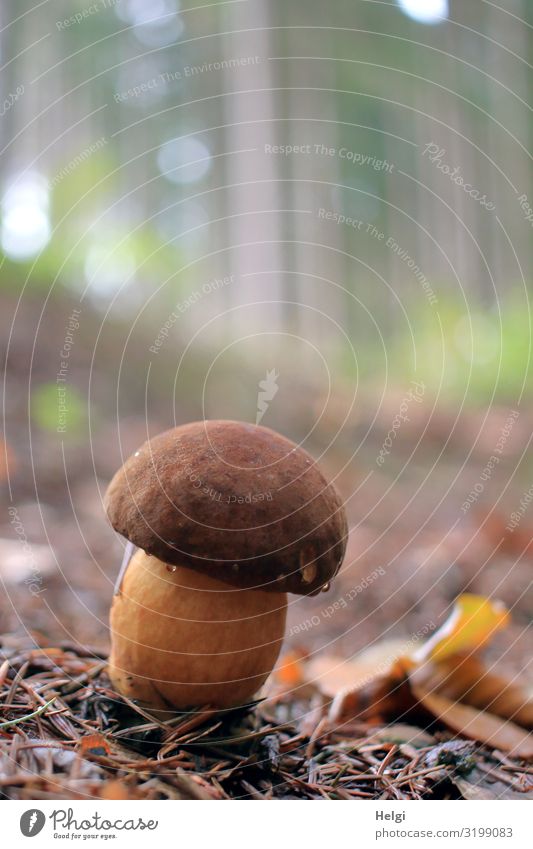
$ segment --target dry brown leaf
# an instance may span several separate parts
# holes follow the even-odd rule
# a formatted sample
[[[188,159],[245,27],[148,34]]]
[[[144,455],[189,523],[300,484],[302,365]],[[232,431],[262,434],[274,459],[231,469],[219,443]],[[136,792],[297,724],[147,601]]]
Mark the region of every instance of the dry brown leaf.
[[[401,660],[397,660],[385,674],[381,674],[369,681],[363,681],[354,687],[342,690],[333,700],[329,713],[329,719],[333,724],[344,723],[356,719],[360,721],[378,721],[391,719],[404,714],[416,706],[416,701],[409,685],[408,673]]]
[[[390,640],[379,643],[349,659],[336,655],[321,654],[304,665],[304,672],[306,681],[315,685],[327,696],[333,697],[342,691],[359,689],[373,681],[387,676],[398,658],[405,654],[405,640]]]
[[[395,720],[417,707],[439,719],[453,731],[470,739],[489,744],[518,757],[533,758],[533,737],[525,730],[533,728],[533,700],[523,686],[489,670],[484,662],[475,656],[475,652],[489,641],[495,632],[509,624],[509,613],[501,602],[470,594],[464,594],[457,599],[451,615],[441,628],[421,647],[411,654],[406,653],[401,641],[385,642],[346,661],[339,657],[323,656],[305,666],[306,681],[312,681],[324,694],[334,697],[328,716],[329,722],[336,725],[354,720],[365,721]]]
[[[458,702],[454,702],[437,693],[426,690],[425,686],[411,678],[410,683],[413,692],[417,700],[431,713],[449,727],[453,731],[466,737],[498,748],[516,757],[527,759],[533,758],[533,736],[519,726],[509,720],[500,718],[486,711],[480,711],[473,707]]]
[[[437,664],[431,664],[412,674],[414,678],[422,678],[427,691],[435,691],[452,701],[458,701],[481,710],[486,710],[497,716],[508,719],[527,729],[533,729],[533,699],[529,693],[519,682],[508,679],[501,675],[488,670],[484,661],[474,656],[464,657],[456,656]]]
[[[533,727],[533,699],[521,685],[489,670],[474,652],[489,641],[493,634],[509,622],[508,610],[499,602],[466,593],[458,598],[451,615],[441,628],[416,652],[398,657],[385,642],[381,647],[381,657],[390,658],[379,663],[379,653],[373,657],[365,653],[346,663],[336,659],[329,673],[327,667],[328,658],[323,659],[324,669],[315,671],[317,683],[337,693],[329,711],[329,722],[338,723],[353,720],[392,719],[419,705],[455,732],[523,758],[533,758],[533,737],[524,730]],[[352,680],[346,687],[346,677]]]
[[[470,800],[500,800],[504,799],[517,800],[529,800],[533,799],[533,788],[529,789],[525,784],[523,791],[510,784],[503,781],[493,780],[475,767],[466,777],[457,775],[451,772],[450,778],[458,788],[465,799]]]

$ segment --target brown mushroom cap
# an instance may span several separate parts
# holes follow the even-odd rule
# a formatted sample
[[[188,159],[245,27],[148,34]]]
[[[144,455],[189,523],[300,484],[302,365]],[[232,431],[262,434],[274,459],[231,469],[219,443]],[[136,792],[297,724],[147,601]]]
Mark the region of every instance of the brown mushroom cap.
[[[265,427],[235,421],[201,421],[173,428],[149,440],[127,460],[111,481],[105,499],[107,514],[115,530],[137,546],[166,563],[187,566],[238,587],[252,587],[299,594],[314,594],[333,578],[340,567],[346,548],[347,524],[343,505],[334,487],[328,483],[309,454],[289,440]]]

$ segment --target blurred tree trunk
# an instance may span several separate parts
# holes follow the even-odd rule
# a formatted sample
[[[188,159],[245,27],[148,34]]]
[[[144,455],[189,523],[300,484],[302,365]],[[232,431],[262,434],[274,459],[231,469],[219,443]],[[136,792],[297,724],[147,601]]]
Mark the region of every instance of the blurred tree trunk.
[[[238,279],[237,284],[226,287],[227,304],[230,309],[248,301],[266,300],[274,303],[251,310],[236,310],[228,314],[226,324],[237,333],[252,333],[261,327],[268,329],[270,321],[274,327],[283,312],[281,301],[284,296],[283,281],[279,272],[282,268],[284,251],[281,244],[283,215],[279,210],[283,207],[276,156],[265,154],[265,142],[273,142],[278,134],[278,125],[275,119],[279,94],[273,90],[276,84],[276,64],[271,61],[270,9],[267,0],[257,0],[252,4],[233,4],[224,8],[224,29],[233,33],[220,41],[225,47],[227,60],[248,56],[260,56],[259,65],[250,65],[238,71],[229,67],[224,76],[225,171],[227,188],[226,222],[227,244],[231,246],[231,270]],[[248,28],[256,29],[251,33],[238,31]]]

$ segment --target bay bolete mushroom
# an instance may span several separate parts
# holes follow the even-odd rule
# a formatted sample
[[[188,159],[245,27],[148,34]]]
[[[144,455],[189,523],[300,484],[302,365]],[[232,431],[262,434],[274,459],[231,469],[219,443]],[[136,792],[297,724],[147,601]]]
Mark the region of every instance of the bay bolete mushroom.
[[[106,493],[105,506],[112,526],[137,549],[120,577],[111,610],[112,647],[109,673],[116,690],[155,710],[182,709],[206,705],[223,709],[248,702],[265,682],[277,659],[284,635],[288,592],[309,596],[327,588],[340,567],[346,547],[347,527],[343,505],[334,487],[328,483],[307,451],[266,427],[232,421],[204,421],[173,428],[149,440],[131,456],[113,478]]]

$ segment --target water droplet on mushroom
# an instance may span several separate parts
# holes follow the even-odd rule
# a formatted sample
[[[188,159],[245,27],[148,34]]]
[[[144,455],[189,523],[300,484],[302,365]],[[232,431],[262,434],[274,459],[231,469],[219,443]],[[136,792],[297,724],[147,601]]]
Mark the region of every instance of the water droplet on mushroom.
[[[167,571],[173,573],[177,571],[177,567],[176,565],[168,564],[166,567]]]
[[[237,563],[233,563],[232,566],[232,568],[234,572],[238,572],[239,568],[239,564]]]
[[[322,587],[321,591],[323,592],[327,592],[330,588],[330,582],[326,582]]]
[[[300,568],[301,576],[304,583],[308,584],[312,583],[315,579],[317,574],[317,567],[316,563],[312,562],[306,564]]]
[[[140,451],[136,451],[134,455],[136,457],[140,456],[141,451],[140,453]]]

